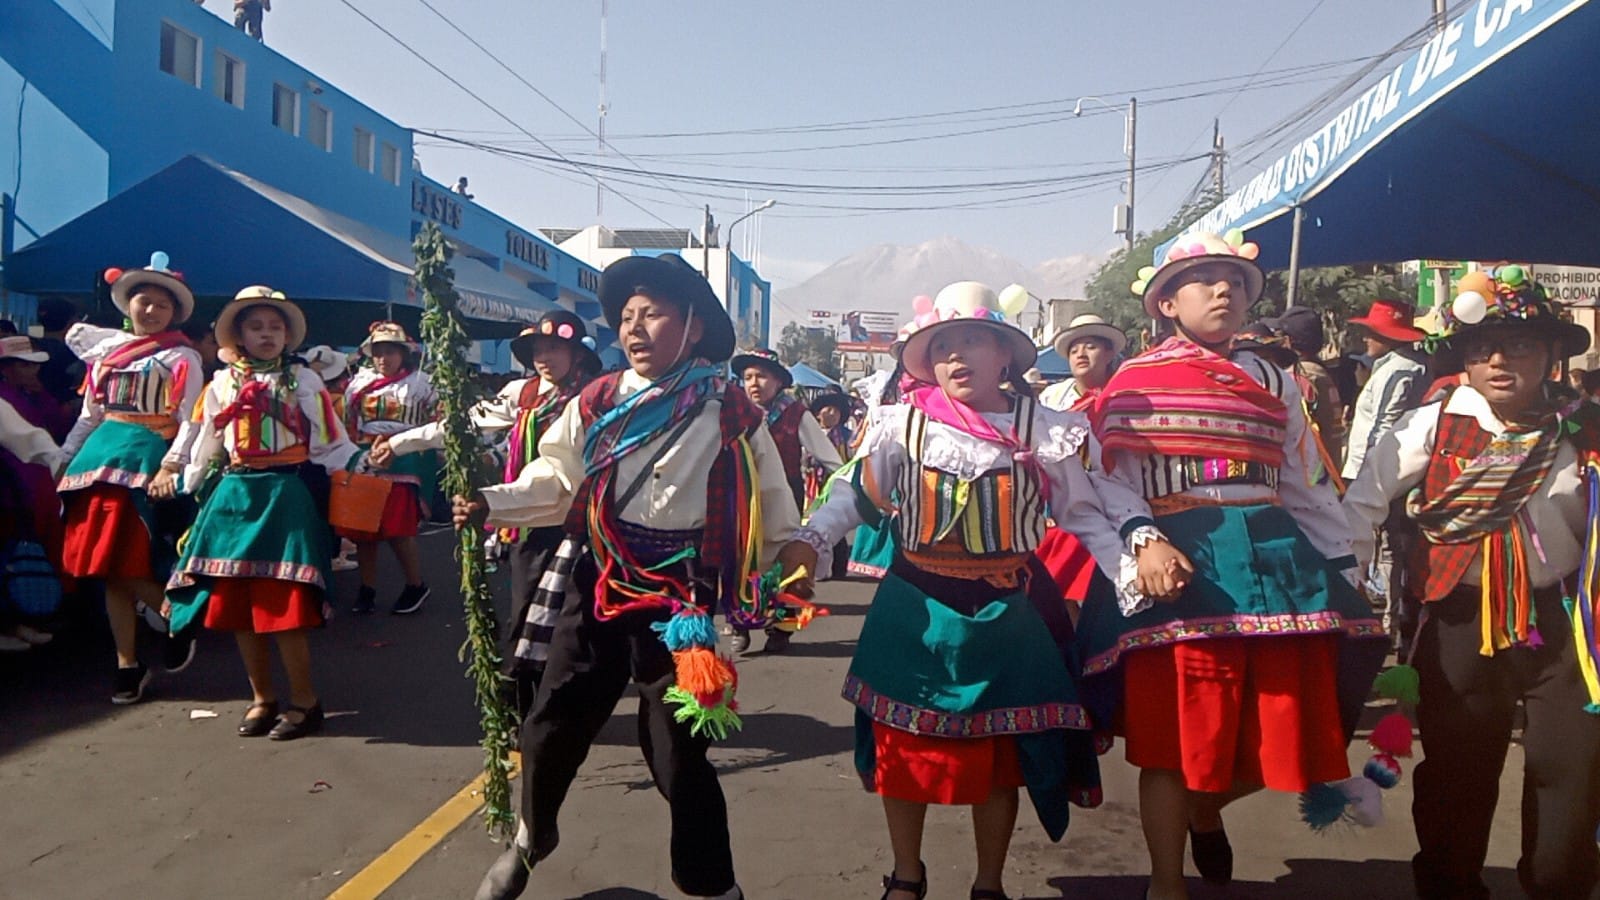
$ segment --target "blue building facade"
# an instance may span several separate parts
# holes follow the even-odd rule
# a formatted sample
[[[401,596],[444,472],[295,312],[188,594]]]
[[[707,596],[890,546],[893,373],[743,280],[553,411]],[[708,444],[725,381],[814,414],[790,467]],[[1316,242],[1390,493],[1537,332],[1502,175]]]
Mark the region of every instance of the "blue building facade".
[[[325,315],[342,335],[351,331],[349,319],[411,316],[421,301],[407,278],[410,240],[426,221],[436,223],[457,248],[457,272],[464,310],[482,325],[481,336],[502,338],[557,304],[594,320],[599,270],[564,252],[533,229],[521,228],[421,174],[415,167],[411,132],[189,0],[4,0],[0,27],[0,314],[28,321],[38,295],[58,293],[92,301],[94,273],[109,265],[140,265],[148,253],[107,259],[106,249],[144,244],[168,251],[201,296],[214,304],[248,282],[271,282],[273,248],[238,246],[233,227],[255,220],[275,220],[286,241],[344,248],[331,265],[373,268],[375,277],[327,286],[301,281],[294,297],[326,302]],[[178,223],[141,223],[112,199],[159,178],[167,191],[194,191]],[[235,284],[205,273],[212,255],[230,258]],[[484,346],[484,362],[499,370],[507,362],[502,341]],[[118,242],[123,226],[149,234]],[[213,187],[233,182],[247,189],[219,194]]]

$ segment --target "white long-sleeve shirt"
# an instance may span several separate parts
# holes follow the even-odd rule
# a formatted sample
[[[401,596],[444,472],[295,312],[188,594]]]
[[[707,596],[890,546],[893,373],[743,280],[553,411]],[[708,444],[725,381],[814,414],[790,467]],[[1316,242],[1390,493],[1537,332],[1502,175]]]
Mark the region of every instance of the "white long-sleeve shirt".
[[[497,432],[513,428],[520,412],[521,392],[529,379],[518,379],[508,383],[494,398],[487,398],[472,407],[469,413],[473,426],[485,432]],[[398,433],[389,439],[389,444],[396,455],[406,455],[431,450],[443,449],[444,423],[435,421]],[[548,381],[541,381],[538,396],[542,398],[554,390],[554,384]]]
[[[684,432],[654,463],[645,484],[616,515],[625,522],[659,530],[687,530],[704,528],[708,482],[714,461],[722,449],[721,399],[709,398]],[[539,527],[563,524],[584,475],[583,450],[585,432],[578,403],[570,403],[539,441],[539,457],[528,464],[514,482],[484,488],[482,494],[489,508],[488,518],[491,525],[506,527]],[[761,565],[769,565],[800,524],[781,460],[764,425],[749,438],[759,471],[764,546]],[[659,435],[617,463],[618,485],[631,485],[669,435]],[[651,381],[630,370],[622,374],[617,385],[619,401],[645,388]]]
[[[1388,430],[1392,428],[1402,415],[1419,404],[1428,385],[1426,365],[1411,350],[1396,350],[1385,354],[1375,362],[1369,379],[1358,395],[1349,434],[1346,455],[1341,474],[1347,482],[1357,477],[1368,454]]]
[[[345,391],[347,417],[356,424],[351,439],[365,443],[377,436],[391,436],[433,420],[438,396],[424,372],[414,370],[403,379],[364,394],[359,404],[354,401],[358,391],[382,377],[374,369],[362,369],[352,378]]]
[[[1391,501],[1404,496],[1424,479],[1442,412],[1472,417],[1489,433],[1497,436],[1507,430],[1480,394],[1469,385],[1460,385],[1444,403],[1430,404],[1405,414],[1372,448],[1358,478],[1349,485],[1342,505],[1354,537],[1354,553],[1363,568],[1373,558],[1376,532],[1389,514]],[[1538,539],[1536,551],[1529,554],[1528,567],[1534,588],[1550,587],[1579,568],[1586,520],[1586,493],[1575,450],[1569,441],[1562,440],[1549,475],[1522,507]],[[1472,585],[1481,584],[1481,565],[1469,565],[1461,581]]]
[[[190,460],[184,471],[183,485],[186,491],[193,492],[199,488],[211,463],[224,453],[241,462],[238,420],[226,428],[217,428],[215,418],[236,399],[240,384],[234,371],[226,369],[215,374],[201,398],[202,420],[185,425],[191,444]],[[295,366],[296,390],[294,402],[305,418],[310,433],[305,445],[310,460],[331,472],[345,468],[359,449],[347,436],[341,423],[330,415],[331,404],[323,402],[324,384],[314,372],[305,366]],[[252,429],[248,438],[256,444],[247,449],[282,451],[299,442],[284,423],[270,422],[267,428]],[[250,380],[275,381],[283,377],[281,373],[252,375]]]
[[[84,360],[89,364],[95,381],[101,383],[111,376],[126,380],[130,387],[125,396],[115,401],[102,402],[94,390],[86,390],[80,415],[62,445],[62,457],[69,462],[109,411],[170,416],[179,430],[162,462],[164,467],[181,468],[189,459],[189,447],[181,426],[187,422],[204,386],[203,363],[197,351],[187,346],[168,347],[115,371],[104,367],[102,355],[137,337],[131,334],[110,332],[112,336],[99,343]],[[69,346],[80,349],[69,331]]]
[[[818,466],[830,473],[841,466],[843,462],[832,442],[813,414],[808,411],[801,415],[798,430],[798,437],[802,450],[809,455]]]
[[[62,456],[58,447],[48,431],[31,423],[8,401],[0,398],[0,445],[24,462],[46,465],[54,471],[59,469],[62,464]]]
[[[1077,453],[1090,432],[1087,419],[1079,413],[1063,412],[1035,405],[1034,454],[1050,484],[1050,511],[1058,526],[1078,536],[1108,576],[1116,579],[1122,547],[1118,523],[1109,517]],[[1011,449],[938,422],[928,421],[922,456],[922,464],[970,481],[991,470],[1011,465]],[[870,427],[857,454],[874,482],[888,490],[912,461],[904,440],[909,405],[875,407]],[[843,536],[862,523],[855,485],[841,479],[831,484],[826,502],[813,509],[801,534],[824,557]],[[983,413],[983,418],[1002,433],[1011,433],[1014,413]],[[827,559],[818,564],[825,570]]]

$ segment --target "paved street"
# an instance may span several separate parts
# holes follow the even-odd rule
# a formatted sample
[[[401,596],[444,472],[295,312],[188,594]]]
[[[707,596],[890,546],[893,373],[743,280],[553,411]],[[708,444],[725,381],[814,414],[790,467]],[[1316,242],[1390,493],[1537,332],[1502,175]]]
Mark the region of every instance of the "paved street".
[[[0,898],[322,898],[360,871],[470,781],[480,769],[476,712],[456,654],[464,634],[454,596],[447,535],[424,539],[434,596],[419,615],[400,619],[382,613],[399,584],[391,577],[380,593],[380,614],[363,620],[342,614],[312,640],[319,688],[330,715],[324,735],[290,744],[235,738],[234,729],[249,694],[230,638],[207,633],[191,670],[156,681],[153,700],[123,709],[108,703],[109,638],[84,634],[24,657],[0,657]],[[740,663],[744,731],[714,751],[729,801],[740,881],[751,898],[869,898],[888,866],[880,807],[859,785],[849,762],[851,710],[837,695],[872,584],[824,584],[821,598],[835,613],[803,634],[786,656],[749,655]],[[651,787],[633,739],[634,700],[625,698],[594,749],[566,805],[561,850],[535,871],[527,897],[599,900],[674,898],[665,848],[666,808]],[[1229,809],[1228,825],[1238,855],[1235,886],[1225,892],[1194,882],[1194,897],[1389,898],[1411,897],[1409,791],[1404,784],[1387,795],[1389,821],[1375,829],[1314,836],[1298,823],[1290,796],[1260,794]],[[1122,762],[1120,747],[1103,759],[1108,801],[1099,811],[1078,811],[1063,843],[1050,845],[1024,806],[1006,885],[1014,897],[1140,897],[1145,863],[1136,810],[1136,773]],[[390,898],[467,898],[497,850],[474,817],[437,844],[383,896]],[[963,812],[938,808],[930,815],[926,850],[932,899],[965,897],[973,868]],[[1505,786],[1490,864],[1495,896],[1519,896],[1513,875],[1519,776]],[[341,607],[354,595],[354,573],[340,573]],[[218,717],[190,719],[195,710],[214,710]]]

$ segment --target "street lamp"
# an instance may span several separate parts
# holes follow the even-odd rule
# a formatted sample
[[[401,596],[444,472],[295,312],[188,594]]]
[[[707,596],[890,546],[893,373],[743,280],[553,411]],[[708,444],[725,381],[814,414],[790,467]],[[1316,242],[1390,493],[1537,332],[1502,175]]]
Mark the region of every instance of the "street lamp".
[[[1125,112],[1096,96],[1085,96],[1076,101],[1073,112],[1074,117],[1081,117],[1085,102],[1094,102],[1109,110],[1123,112],[1125,123],[1124,152],[1128,161],[1126,188],[1126,202],[1114,210],[1114,232],[1125,235],[1127,250],[1131,253],[1135,241],[1134,218],[1136,159],[1136,126],[1137,104],[1136,98],[1129,99]]]
[[[732,249],[734,228],[745,220],[776,205],[776,199],[769,198],[759,205],[735,219],[727,228],[727,236],[724,247],[725,253],[725,281],[724,302],[725,306],[729,305],[733,298],[733,275],[731,262],[733,257]],[[730,318],[736,310],[730,309]]]

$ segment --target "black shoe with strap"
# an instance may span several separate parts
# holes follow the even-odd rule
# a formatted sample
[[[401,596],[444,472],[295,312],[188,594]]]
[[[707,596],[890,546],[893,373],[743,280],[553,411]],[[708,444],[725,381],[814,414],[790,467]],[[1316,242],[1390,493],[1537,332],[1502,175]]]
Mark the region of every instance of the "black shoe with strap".
[[[1192,854],[1196,869],[1206,882],[1221,886],[1231,884],[1234,861],[1232,848],[1224,828],[1206,832],[1196,832],[1191,826],[1189,833]]]
[[[324,713],[319,701],[308,708],[292,705],[287,706],[283,715],[279,716],[277,722],[268,733],[269,740],[284,741],[294,740],[320,731],[324,721]],[[300,713],[300,721],[296,722],[289,718],[288,713]]]
[[[893,873],[883,876],[884,893],[881,900],[890,900],[890,894],[896,891],[903,891],[911,893],[919,900],[926,897],[928,887],[926,867],[925,863],[918,861],[922,871],[922,877],[916,882],[903,880],[895,877]]]
[[[279,715],[279,706],[276,700],[258,703],[253,703],[246,711],[239,724],[237,731],[240,737],[258,737],[268,734],[274,728]],[[257,716],[251,716],[252,711],[261,710],[261,714]]]

